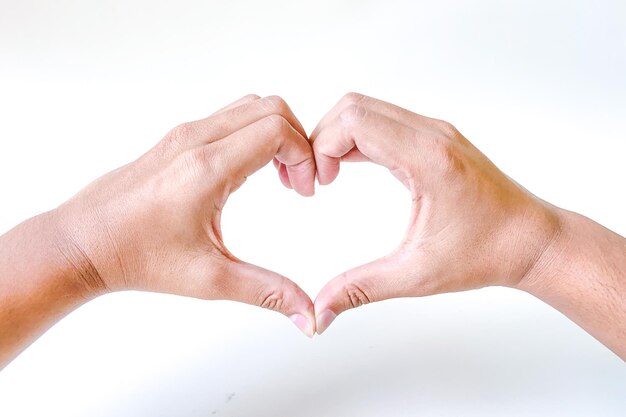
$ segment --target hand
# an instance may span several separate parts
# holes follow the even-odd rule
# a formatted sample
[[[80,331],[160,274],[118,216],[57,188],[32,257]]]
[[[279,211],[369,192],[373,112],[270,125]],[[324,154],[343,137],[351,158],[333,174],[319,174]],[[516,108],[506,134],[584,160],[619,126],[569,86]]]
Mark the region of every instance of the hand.
[[[79,271],[78,276],[90,296],[104,292],[131,289],[170,293],[206,299],[223,299],[239,301],[275,310],[290,317],[305,334],[312,336],[315,330],[312,301],[296,284],[281,275],[241,261],[229,252],[223,242],[220,227],[220,215],[228,196],[242,185],[246,178],[274,158],[284,183],[305,196],[313,195],[315,174],[314,158],[304,130],[285,102],[277,97],[247,96],[207,118],[176,127],[153,149],[136,161],[106,175],[93,183],[54,212],[62,235],[57,244],[67,260]]]
[[[322,333],[337,315],[348,309],[372,302],[397,297],[412,297],[477,288],[492,285],[516,286],[533,268],[543,252],[558,235],[559,217],[553,207],[535,197],[504,174],[449,123],[422,116],[382,101],[352,93],[347,95],[324,117],[311,135],[319,184],[330,184],[339,172],[340,161],[369,161],[385,166],[412,193],[412,213],[405,239],[394,252],[378,260],[345,272],[332,280],[322,289],[315,301],[318,333]]]

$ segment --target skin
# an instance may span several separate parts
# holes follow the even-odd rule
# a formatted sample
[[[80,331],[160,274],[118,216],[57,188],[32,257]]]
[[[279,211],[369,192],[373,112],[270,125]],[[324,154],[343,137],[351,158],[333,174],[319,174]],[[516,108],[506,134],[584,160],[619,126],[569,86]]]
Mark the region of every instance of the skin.
[[[560,209],[541,200],[506,176],[449,123],[421,116],[391,104],[355,93],[349,93],[322,120],[310,136],[315,156],[319,184],[329,184],[337,177],[341,161],[370,161],[386,167],[409,190],[412,201],[412,214],[405,238],[394,252],[382,258],[343,273],[329,282],[320,292],[315,301],[317,332],[322,333],[338,315],[346,310],[372,302],[398,297],[415,297],[498,285],[524,290],[558,309],[611,349],[626,360],[626,240],[583,216]]]
[[[421,116],[385,102],[353,93],[346,95],[321,121],[308,140],[303,128],[284,101],[277,97],[247,96],[202,120],[179,125],[143,157],[102,177],[60,207],[29,220],[0,237],[0,368],[63,316],[94,297],[110,292],[130,289],[170,293],[200,298],[233,300],[273,309],[287,316],[308,336],[323,332],[341,312],[367,303],[397,297],[412,297],[498,285],[525,290],[557,308],[622,357],[626,359],[626,240],[588,219],[543,202],[506,176],[449,123]],[[387,167],[409,190],[414,205],[405,241],[390,255],[339,275],[324,287],[314,302],[293,282],[280,275],[237,259],[225,248],[220,231],[220,213],[227,199],[250,175],[273,159],[283,184],[308,197],[313,194],[316,173],[320,184],[329,184],[338,176],[340,161],[370,161]]]
[[[234,300],[275,310],[289,317],[306,334],[311,336],[316,331],[312,301],[295,283],[278,274],[239,260],[225,248],[220,229],[220,213],[229,195],[240,187],[249,176],[274,158],[283,178],[289,178],[291,186],[302,195],[313,196],[315,173],[314,157],[303,128],[284,101],[278,97],[260,98],[251,94],[205,119],[181,125],[175,128],[151,150],[137,160],[98,179],[60,207],[23,223],[0,238],[0,366],[5,365],[56,321],[88,300],[111,291],[141,290],[176,294],[210,300]]]

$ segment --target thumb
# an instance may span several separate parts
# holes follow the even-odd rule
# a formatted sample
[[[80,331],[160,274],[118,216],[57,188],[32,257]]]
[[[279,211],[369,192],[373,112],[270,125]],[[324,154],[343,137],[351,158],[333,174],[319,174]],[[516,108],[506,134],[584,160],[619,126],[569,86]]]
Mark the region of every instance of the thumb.
[[[385,257],[342,273],[327,283],[322,289],[316,298],[314,305],[316,314],[316,328],[318,334],[322,334],[339,314],[347,310],[373,302],[404,296],[407,292],[407,272],[398,261],[396,254]]]
[[[296,284],[284,276],[257,266],[239,261],[229,262],[226,281],[222,290],[223,298],[257,306],[279,312],[290,318],[295,325],[308,337],[312,337],[315,332],[315,318],[313,304],[309,296]]]

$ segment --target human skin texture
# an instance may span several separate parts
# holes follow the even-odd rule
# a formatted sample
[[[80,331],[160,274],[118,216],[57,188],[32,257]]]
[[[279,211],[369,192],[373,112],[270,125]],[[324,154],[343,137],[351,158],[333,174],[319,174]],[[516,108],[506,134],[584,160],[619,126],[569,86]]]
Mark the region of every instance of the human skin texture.
[[[206,119],[183,124],[175,128],[151,150],[137,160],[98,179],[60,207],[23,223],[0,238],[0,367],[5,365],[56,321],[88,300],[110,291],[141,290],[176,294],[210,300],[234,300],[275,310],[289,317],[309,337],[316,331],[312,300],[295,284],[281,275],[241,261],[229,252],[224,244],[220,228],[220,214],[228,196],[242,185],[247,177],[273,159],[284,179],[289,178],[292,186],[300,195],[311,196],[314,192],[315,169],[313,153],[303,128],[284,101],[276,96],[261,98],[250,94]]]
[[[405,238],[394,252],[382,258],[340,274],[322,289],[315,300],[318,333],[322,333],[338,315],[348,309],[372,302],[397,297],[414,297],[493,286],[505,286],[523,290],[548,303],[565,314],[621,357],[626,360],[626,239],[580,215],[560,209],[539,199],[505,175],[449,123],[419,115],[391,104],[355,93],[349,93],[322,119],[310,136],[316,160],[318,181],[322,185],[329,184],[337,177],[341,161],[370,161],[386,167],[409,190],[412,201],[412,214]]]
[[[161,142],[137,160],[98,179],[61,207],[26,221],[0,238],[0,368],[13,358],[55,322],[85,302],[107,292],[133,289],[176,294],[210,300],[234,300],[272,309],[286,315],[308,336],[325,331],[338,314],[357,306],[396,297],[414,297],[498,285],[525,290],[557,308],[622,357],[626,358],[626,240],[588,219],[543,202],[506,176],[449,123],[421,116],[383,101],[352,93],[345,96],[321,121],[307,141],[306,133],[285,102],[278,97],[247,96],[203,120],[183,124],[171,130]],[[313,195],[315,175],[320,184],[330,184],[338,174],[341,161],[369,161],[385,166],[410,192],[413,210],[405,240],[390,255],[341,274],[323,288],[314,302],[294,283],[281,275],[239,260],[224,247],[219,217],[229,195],[241,186],[246,178],[272,159],[283,184],[306,196]]]

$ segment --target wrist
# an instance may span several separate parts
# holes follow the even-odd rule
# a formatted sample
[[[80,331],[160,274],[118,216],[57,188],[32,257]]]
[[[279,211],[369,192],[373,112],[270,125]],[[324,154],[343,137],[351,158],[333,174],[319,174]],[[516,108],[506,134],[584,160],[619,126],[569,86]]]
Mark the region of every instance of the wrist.
[[[64,241],[63,234],[58,228],[55,212],[48,212],[25,221],[0,237],[0,369],[53,324],[64,316],[100,293],[84,285],[84,280],[91,272],[86,260],[76,248]]]
[[[514,287],[535,295],[540,288],[549,286],[552,278],[560,268],[564,260],[572,250],[572,216],[575,214],[553,206],[551,207],[555,217],[557,226],[542,246],[535,257],[527,270],[518,281]]]
[[[626,358],[626,331],[623,325],[626,321],[626,307],[624,301],[626,290],[626,282],[623,275],[626,270],[626,239],[583,216],[569,211],[558,209],[562,225],[560,233],[546,249],[534,267],[516,287],[538,298],[560,311],[612,350],[622,358]]]
[[[564,224],[565,220],[562,210],[531,195],[527,195],[509,211],[507,221],[499,233],[498,250],[494,267],[496,279],[495,285],[501,285],[519,289],[528,282],[543,275],[542,271],[549,266],[554,254],[563,243]],[[507,262],[501,262],[504,258]]]
[[[68,219],[64,211],[59,208],[38,216],[43,225],[50,246],[55,254],[66,285],[79,297],[85,300],[93,299],[110,291],[90,253],[88,246],[80,236],[85,235],[85,231],[78,229],[72,219]]]

